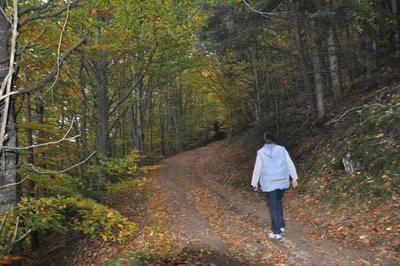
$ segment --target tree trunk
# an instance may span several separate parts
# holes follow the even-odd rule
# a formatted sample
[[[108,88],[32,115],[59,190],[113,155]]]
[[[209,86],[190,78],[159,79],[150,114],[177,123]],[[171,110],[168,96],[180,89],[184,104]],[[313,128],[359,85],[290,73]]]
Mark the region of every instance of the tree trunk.
[[[158,107],[159,119],[160,129],[159,127],[160,135],[160,152],[162,156],[165,156],[165,125],[164,127],[165,121],[162,110],[162,99],[160,98],[158,102]]]
[[[108,87],[108,83],[107,72],[108,63],[106,57],[106,52],[102,49],[98,49],[96,52],[96,59],[92,62],[95,70],[96,90],[96,113],[97,123],[96,142],[97,150],[99,155],[104,157],[108,157],[109,153],[109,134],[108,136],[109,129],[108,122],[109,110]],[[106,182],[106,174],[102,171],[98,171],[98,179],[99,183],[97,184],[99,189],[102,183]]]
[[[25,111],[25,118],[28,123],[32,123],[31,104],[31,100],[29,92],[25,97],[26,102]],[[32,250],[34,250],[39,247],[39,237],[37,231],[32,231],[30,235],[31,241],[31,246]],[[35,184],[33,180],[30,179],[26,182],[28,182],[28,193],[27,197],[34,197],[34,194]],[[26,130],[27,147],[28,146],[32,146],[33,144],[33,139],[32,130],[29,126]],[[34,164],[34,159],[33,148],[29,148],[28,150],[29,156],[28,154],[27,162],[30,164]]]
[[[304,84],[304,90],[306,94],[306,101],[308,105],[308,109],[312,110],[314,105],[314,103],[312,95],[312,87],[310,79],[308,74],[309,72],[309,67],[304,51],[305,51],[301,37],[300,26],[299,15],[296,6],[296,11],[294,12],[293,27],[295,35],[296,45],[297,50],[299,59],[300,67],[301,72]]]
[[[182,93],[183,93],[181,84],[177,84],[175,89],[176,93],[176,139],[176,143],[177,151],[182,151],[183,149],[183,141],[182,137],[183,133],[183,104]]]
[[[360,34],[356,28],[354,31],[354,45],[356,57],[357,64],[356,65],[356,72],[358,76],[363,72],[365,68],[362,67],[364,62],[363,57],[361,53],[361,39]]]
[[[249,51],[250,59],[252,67],[254,79],[254,96],[255,94],[254,100],[255,116],[257,124],[260,122],[260,115],[261,111],[260,104],[260,89],[258,73],[257,66],[255,51],[256,48],[254,47],[249,47]]]
[[[136,123],[137,129],[136,127],[137,139],[137,148],[141,154],[144,154],[145,150],[144,143],[144,118],[143,109],[144,111],[143,103],[144,99],[143,98],[143,82],[138,80],[139,79],[141,79],[141,75],[138,74],[137,77],[137,82],[135,83],[139,83],[135,92],[136,97],[135,98],[135,105]]]
[[[4,82],[9,70],[9,57],[8,44],[11,32],[10,31],[10,25],[3,12],[0,12],[0,86]],[[5,148],[0,151],[0,186],[16,183],[16,163],[17,155],[15,150],[10,150]],[[0,117],[3,118],[5,111],[9,111],[6,130],[5,134],[7,137],[4,142],[0,144],[6,147],[8,146],[15,147],[17,138],[14,121],[13,104],[10,104],[9,110],[5,110],[4,111],[5,105],[4,100],[0,102]],[[8,187],[0,189],[0,214],[16,204],[16,186],[8,186]],[[7,1],[3,0],[0,0],[0,9],[3,10],[7,5]]]
[[[342,93],[341,82],[339,66],[339,61],[337,53],[337,49],[336,34],[334,29],[331,25],[328,30],[327,38],[328,50],[329,61],[330,73],[332,84],[332,90],[334,97],[336,105],[338,105],[342,100]]]
[[[29,92],[25,97],[26,104],[25,109],[25,118],[28,123],[32,123],[31,104],[31,100]],[[32,130],[29,126],[26,130],[27,147],[28,146],[32,146],[33,144],[33,137]],[[34,196],[34,191],[35,185],[33,180],[29,179],[28,182],[28,191],[27,196]],[[30,164],[34,164],[34,159],[33,148],[29,148],[28,151],[29,156],[28,154],[27,162]]]
[[[374,79],[373,73],[375,69],[375,56],[374,56],[376,48],[375,49],[375,44],[372,38],[371,34],[373,33],[369,32],[366,35],[366,63],[366,69],[367,89],[369,90],[374,88],[376,83]]]
[[[88,114],[88,100],[86,94],[85,84],[83,74],[83,65],[81,65],[80,72],[80,84],[82,96],[83,96],[81,108],[82,116],[82,121],[80,126],[80,130],[82,145],[82,149],[81,160],[83,160],[87,158],[89,154],[88,149],[87,137],[88,121],[87,112]],[[81,180],[83,181],[84,175],[84,166],[85,168],[84,164],[80,165]],[[89,188],[92,189],[93,187],[93,177],[89,175]]]
[[[343,37],[343,53],[345,64],[345,74],[347,77],[350,86],[353,87],[353,78],[355,66],[357,64],[356,59],[351,53],[351,48],[349,32],[348,26],[348,22],[344,21],[341,25]]]
[[[313,61],[315,89],[316,95],[317,106],[318,114],[318,119],[321,120],[325,120],[326,116],[324,97],[323,83],[321,71],[321,63],[317,34],[317,28],[316,23],[315,21],[311,19],[310,21],[311,31],[311,39],[313,51],[313,56],[312,54]]]
[[[129,109],[129,116],[130,126],[130,130],[132,145],[136,148],[137,148],[136,133],[136,122],[135,117],[134,104],[130,104]]]
[[[392,0],[391,2],[392,8],[392,12],[395,20],[394,31],[394,36],[395,48],[396,52],[395,55],[396,57],[400,57],[400,20],[398,12],[398,0]]]
[[[17,153],[16,149],[9,149],[6,147],[16,147],[17,143],[17,135],[15,126],[14,109],[14,103],[13,100],[10,104],[8,112],[8,118],[6,130],[6,138],[3,144],[4,147],[0,153],[0,186],[16,183]],[[13,185],[0,189],[0,214],[12,207],[16,204],[16,185]],[[3,118],[4,111],[4,101],[0,105],[0,118]]]
[[[108,91],[107,72],[107,59],[102,58],[106,52],[100,51],[98,53],[99,58],[94,62],[96,72],[95,75],[97,88],[96,91],[96,109],[98,123],[97,138],[96,142],[98,151],[98,153],[106,157],[109,151],[108,121],[108,117],[109,105],[107,91]]]

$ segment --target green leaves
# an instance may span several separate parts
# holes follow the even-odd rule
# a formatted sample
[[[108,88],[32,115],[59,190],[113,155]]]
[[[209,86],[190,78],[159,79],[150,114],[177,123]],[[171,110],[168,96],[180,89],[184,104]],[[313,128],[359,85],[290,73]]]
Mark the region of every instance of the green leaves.
[[[0,241],[0,250],[7,244],[13,233],[15,226],[16,218],[20,217],[20,223],[17,236],[21,236],[26,230],[31,229],[38,232],[53,231],[64,234],[70,231],[80,231],[94,238],[100,236],[104,241],[108,240],[114,242],[123,243],[128,236],[132,235],[136,228],[136,225],[120,214],[118,211],[97,203],[95,201],[78,197],[53,197],[49,198],[29,199],[23,197],[16,208],[4,214],[7,216],[5,227],[5,236]]]

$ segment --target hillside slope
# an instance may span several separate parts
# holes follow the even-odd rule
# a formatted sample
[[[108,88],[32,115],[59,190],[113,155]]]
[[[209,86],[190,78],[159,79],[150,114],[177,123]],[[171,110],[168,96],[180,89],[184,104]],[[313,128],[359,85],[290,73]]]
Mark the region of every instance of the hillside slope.
[[[302,115],[302,110],[292,107],[285,110],[280,129],[280,142],[286,146],[294,159],[300,173],[300,182],[298,190],[290,195],[288,210],[295,216],[316,226],[321,232],[318,237],[334,239],[352,246],[372,248],[400,256],[400,227],[398,222],[400,218],[400,178],[399,174],[400,148],[400,85],[383,88],[375,92],[362,94],[358,93],[348,97],[346,101],[330,115],[327,124],[306,128],[308,123],[299,123],[298,117]],[[247,171],[251,171],[256,149],[263,144],[259,141],[263,130],[274,130],[266,123],[263,129],[256,129],[234,140],[235,145],[239,145],[246,151]],[[348,156],[354,170],[351,174],[345,171],[342,160]],[[237,184],[247,185],[247,179],[233,181]],[[299,128],[308,131],[306,136],[301,136]]]

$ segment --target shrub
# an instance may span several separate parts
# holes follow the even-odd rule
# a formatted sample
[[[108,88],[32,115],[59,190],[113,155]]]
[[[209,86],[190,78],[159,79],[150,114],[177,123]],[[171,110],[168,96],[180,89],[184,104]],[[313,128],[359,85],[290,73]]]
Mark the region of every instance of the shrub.
[[[0,218],[2,219],[6,216],[3,235],[0,239],[0,250],[4,249],[9,242],[15,230],[17,217],[20,217],[17,236],[22,236],[29,228],[38,232],[55,231],[63,234],[69,231],[78,231],[91,236],[92,238],[99,236],[104,240],[109,240],[114,242],[123,243],[127,237],[131,236],[135,229],[135,224],[131,222],[117,211],[97,203],[92,200],[79,197],[51,197],[47,198],[22,198],[15,208],[7,212]],[[29,240],[25,239],[21,245],[26,248]]]

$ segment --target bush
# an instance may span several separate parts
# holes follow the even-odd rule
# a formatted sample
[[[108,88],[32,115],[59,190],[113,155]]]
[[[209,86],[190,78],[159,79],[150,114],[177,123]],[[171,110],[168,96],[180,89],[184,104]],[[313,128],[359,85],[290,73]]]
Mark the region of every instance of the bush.
[[[115,182],[125,179],[129,177],[134,177],[139,175],[145,172],[145,169],[139,166],[140,161],[142,160],[142,156],[140,155],[138,150],[132,150],[129,154],[122,158],[117,158],[99,157],[100,166],[92,166],[89,171],[89,173],[96,176],[100,171],[104,173],[109,179]]]
[[[22,177],[29,176],[29,179],[35,184],[33,194],[34,192],[35,197],[55,197],[61,195],[67,197],[79,196],[80,195],[78,191],[82,188],[83,185],[81,181],[78,177],[74,177],[65,173],[59,174],[40,174],[33,172],[31,168],[26,165],[21,165],[23,166],[18,170],[18,174]],[[23,182],[22,185],[23,195],[28,195],[32,192],[28,190],[29,182]],[[40,170],[47,171],[44,169],[38,169]]]
[[[136,226],[125,217],[115,210],[99,204],[92,200],[79,197],[52,197],[48,198],[22,198],[15,208],[7,212],[0,218],[3,219],[6,215],[4,231],[0,240],[0,250],[4,249],[11,239],[15,229],[17,217],[20,217],[17,236],[21,236],[29,229],[39,232],[54,231],[64,234],[70,231],[78,231],[91,236],[92,238],[99,236],[104,240],[110,240],[114,242],[123,243],[125,239],[133,234]],[[28,247],[28,240],[24,240],[22,247]]]

